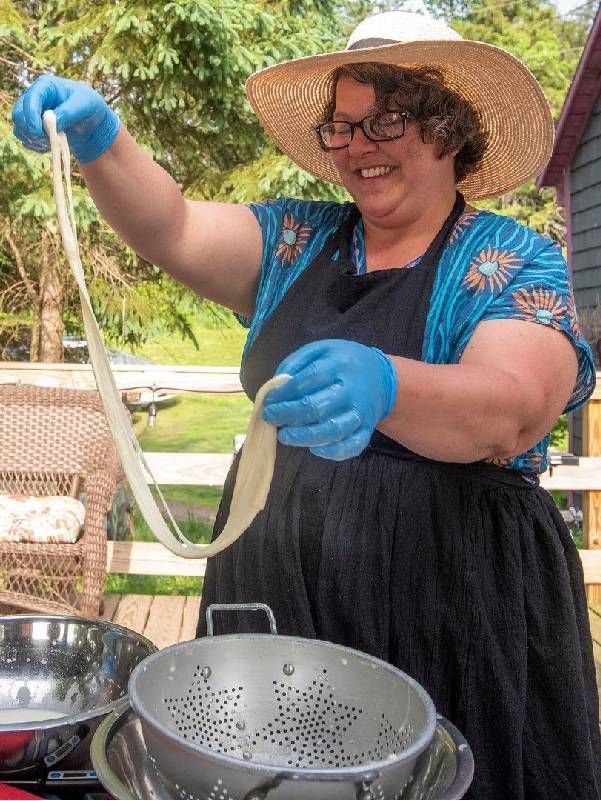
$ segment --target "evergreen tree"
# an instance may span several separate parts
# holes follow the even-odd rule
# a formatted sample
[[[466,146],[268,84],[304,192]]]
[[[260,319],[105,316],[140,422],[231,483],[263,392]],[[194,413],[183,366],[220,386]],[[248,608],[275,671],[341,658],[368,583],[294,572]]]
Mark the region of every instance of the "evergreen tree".
[[[32,359],[60,360],[64,318],[70,331],[79,327],[74,288],[60,249],[49,177],[49,159],[27,151],[13,137],[9,111],[18,94],[39,74],[47,71],[93,84],[115,109],[133,135],[170,173],[188,195],[200,198],[242,200],[287,192],[293,194],[305,184],[313,197],[332,197],[333,188],[304,174],[270,146],[244,95],[244,81],[254,70],[283,60],[339,47],[346,22],[333,3],[322,0],[285,0],[276,4],[266,0],[221,0],[220,4],[203,0],[182,0],[146,5],[130,0],[83,3],[79,0],[28,1],[0,0],[0,35],[4,53],[0,78],[0,156],[3,165],[0,192],[0,300],[4,326],[15,329],[11,311],[21,316],[28,311],[32,330]],[[198,299],[134,255],[107,229],[75,172],[75,201],[84,265],[90,270],[92,299],[100,322],[113,341],[135,344],[154,334],[157,325],[192,336],[189,320]]]
[[[367,14],[410,5],[379,0],[219,0],[172,0],[166,3],[141,4],[133,0],[83,2],[79,0],[0,0],[0,164],[0,344],[3,328],[14,333],[24,321],[31,330],[31,359],[60,360],[63,321],[70,333],[80,331],[78,304],[58,238],[49,174],[49,159],[27,151],[13,136],[9,113],[16,96],[39,74],[48,71],[89,82],[103,94],[141,145],[171,173],[188,197],[244,202],[283,195],[320,199],[344,199],[345,191],[304,173],[268,141],[244,96],[244,81],[255,70],[290,58],[341,48],[354,24]],[[154,334],[158,326],[191,336],[190,320],[200,300],[133,254],[102,222],[76,171],[75,201],[81,247],[97,316],[112,341],[133,345]],[[584,0],[581,11],[562,19],[548,0],[425,0],[431,14],[444,18],[464,36],[502,46],[526,62],[541,83],[557,117],[584,45],[591,10]],[[565,227],[551,191],[536,192],[532,182],[498,200],[478,204],[510,215],[562,241]]]
[[[581,55],[588,28],[583,20],[563,18],[549,0],[473,0],[467,13],[453,22],[454,27],[466,38],[483,41],[509,51],[527,65],[539,82],[551,107],[554,118],[558,118]],[[565,244],[565,224],[562,211],[556,203],[554,190],[544,189],[539,192],[532,181],[500,198],[476,204],[507,215]],[[513,123],[510,117],[507,121],[508,128]]]

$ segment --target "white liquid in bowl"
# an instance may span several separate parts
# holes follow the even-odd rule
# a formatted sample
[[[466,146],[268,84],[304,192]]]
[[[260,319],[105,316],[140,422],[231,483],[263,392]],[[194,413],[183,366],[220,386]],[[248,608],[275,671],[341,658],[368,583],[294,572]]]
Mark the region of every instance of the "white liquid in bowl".
[[[12,724],[36,722],[67,717],[67,712],[43,708],[11,707],[13,708],[0,708],[0,724]]]

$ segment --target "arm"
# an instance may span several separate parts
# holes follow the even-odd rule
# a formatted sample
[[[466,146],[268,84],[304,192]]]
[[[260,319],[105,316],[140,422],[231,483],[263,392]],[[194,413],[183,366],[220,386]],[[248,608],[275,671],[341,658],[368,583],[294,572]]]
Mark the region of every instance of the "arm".
[[[358,455],[367,445],[375,428],[425,457],[441,461],[467,462],[519,454],[535,444],[548,432],[568,401],[576,381],[577,359],[573,345],[563,333],[531,322],[501,319],[479,323],[459,364],[434,365],[399,357],[387,357],[378,350],[347,340],[321,340],[300,348],[281,363],[276,373],[290,373],[291,380],[266,395],[263,417],[280,428],[278,438],[284,444],[308,447],[318,456],[339,460]]]
[[[262,255],[262,235],[260,227],[251,211],[246,206],[185,200],[174,180],[139,147],[101,96],[86,84],[45,74],[37,79],[25,93],[19,97],[13,109],[14,134],[29,148],[39,152],[48,151],[49,144],[42,122],[45,110],[54,110],[58,131],[64,131],[97,207],[106,220],[135,251],[199,293],[249,317],[254,309]]]
[[[539,441],[551,428],[566,406],[576,380],[577,359],[574,347],[563,333],[541,325],[515,320],[492,320],[478,324],[458,365],[433,365],[390,356],[397,376],[397,396],[392,412],[377,426],[383,433],[423,456],[443,461],[469,462],[492,457],[508,457],[522,453]]]
[[[163,269],[198,293],[247,316],[253,313],[262,256],[262,235],[260,227],[251,211],[244,205],[193,201],[184,198],[174,180],[141,149],[122,125],[113,144],[100,158],[80,165],[85,182],[101,214],[116,232],[142,257]]]

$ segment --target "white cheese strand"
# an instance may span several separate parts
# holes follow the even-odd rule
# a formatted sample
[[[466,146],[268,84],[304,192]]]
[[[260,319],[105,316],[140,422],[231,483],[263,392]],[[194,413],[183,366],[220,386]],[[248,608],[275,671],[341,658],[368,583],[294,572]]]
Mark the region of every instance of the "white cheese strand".
[[[262,386],[257,395],[240,461],[227,524],[215,541],[207,545],[200,545],[190,542],[178,527],[148,466],[133,430],[130,419],[119,394],[92,308],[81,263],[77,239],[70,176],[70,154],[65,133],[57,133],[55,114],[49,110],[43,114],[44,127],[50,139],[52,160],[52,176],[59,225],[66,256],[79,290],[84,325],[92,366],[97,386],[124,471],[141,513],[156,538],[176,555],[188,558],[205,558],[213,556],[233,543],[249,526],[258,512],[265,506],[273,474],[277,440],[277,429],[262,419],[263,400],[268,391],[290,379],[287,375],[276,376]],[[145,468],[158,492],[162,507],[174,528],[178,538],[169,529],[149,488],[142,466]],[[67,191],[67,202],[63,186],[63,170]]]

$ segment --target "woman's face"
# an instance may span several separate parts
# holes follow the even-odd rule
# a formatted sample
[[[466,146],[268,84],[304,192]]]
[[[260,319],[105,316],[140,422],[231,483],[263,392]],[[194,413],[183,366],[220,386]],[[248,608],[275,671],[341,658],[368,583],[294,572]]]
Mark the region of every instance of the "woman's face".
[[[364,218],[376,225],[387,227],[402,224],[403,220],[416,217],[439,202],[441,198],[455,197],[455,179],[452,154],[439,159],[439,143],[423,143],[418,124],[409,119],[402,139],[375,142],[368,139],[360,128],[356,128],[351,142],[347,148],[330,151],[330,156],[340,175],[341,181],[354,199]],[[376,110],[376,99],[373,87],[344,76],[338,82],[336,92],[336,105],[333,120],[359,121]],[[375,168],[381,168],[374,177],[370,172]]]

